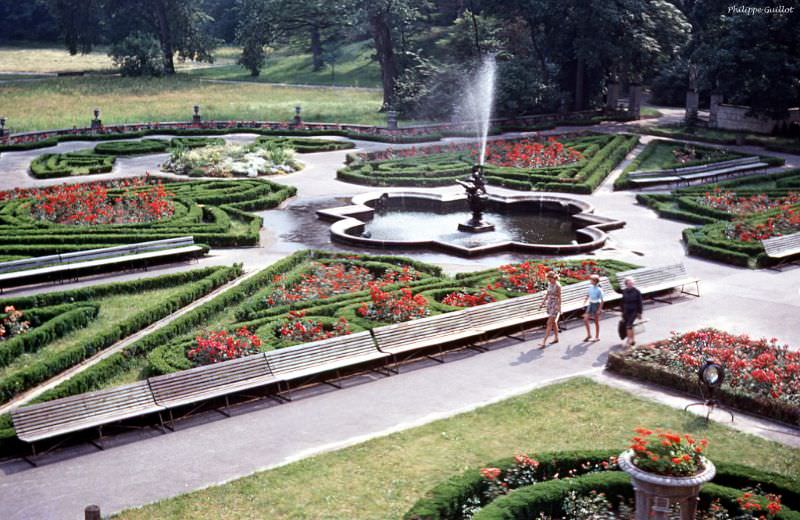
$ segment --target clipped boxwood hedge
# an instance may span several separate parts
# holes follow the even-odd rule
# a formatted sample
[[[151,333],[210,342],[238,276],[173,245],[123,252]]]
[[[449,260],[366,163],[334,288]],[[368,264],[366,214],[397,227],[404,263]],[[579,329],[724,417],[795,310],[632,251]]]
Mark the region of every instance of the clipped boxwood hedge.
[[[296,137],[278,137],[262,136],[257,138],[256,143],[273,143],[291,148],[298,153],[314,153],[350,149],[356,147],[354,142],[342,140],[332,140],[308,138]]]
[[[94,153],[104,155],[108,155],[121,156],[159,153],[167,151],[169,144],[167,141],[159,139],[143,139],[135,141],[115,141],[103,142],[94,146]]]
[[[60,154],[56,153],[44,154],[34,159],[30,165],[30,171],[33,176],[40,179],[46,179],[70,176],[90,175],[110,172],[117,157],[83,151]]]
[[[214,145],[215,146],[224,144],[225,142],[224,138],[194,137],[175,137],[170,140],[170,148],[197,148]]]
[[[549,452],[533,456],[539,463],[537,473],[542,480],[533,485],[519,488],[487,504],[472,518],[476,520],[497,519],[525,519],[536,518],[538,514],[555,515],[562,513],[561,506],[568,492],[575,489],[580,495],[594,490],[602,492],[612,501],[619,495],[629,498],[634,495],[628,476],[620,471],[587,472],[585,465],[594,466],[620,454],[623,449],[610,450],[596,450]],[[783,519],[800,519],[797,513],[788,509],[800,509],[800,484],[796,479],[742,465],[715,461],[717,473],[713,483],[705,486],[701,499],[704,505],[718,497],[726,507],[735,507],[735,500],[741,493],[742,489],[759,486],[764,493],[773,493],[781,496],[782,503],[785,507]],[[480,468],[473,468],[459,475],[452,476],[433,487],[404,514],[404,520],[461,520],[464,506],[470,498],[480,495],[486,488],[486,483],[480,473]],[[484,467],[494,467],[505,471],[513,467],[516,461],[511,457],[484,464]],[[573,471],[577,478],[556,480],[546,480],[556,474],[566,475]]]

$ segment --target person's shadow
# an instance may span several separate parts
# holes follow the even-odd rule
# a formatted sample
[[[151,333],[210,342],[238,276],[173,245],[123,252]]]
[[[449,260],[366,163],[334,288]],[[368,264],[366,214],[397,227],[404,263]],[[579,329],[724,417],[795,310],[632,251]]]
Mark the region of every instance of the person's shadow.
[[[576,345],[572,345],[568,346],[563,355],[562,359],[568,360],[583,356],[587,352],[589,348],[593,343],[586,341],[582,341]]]
[[[511,363],[512,366],[517,366],[530,363],[539,359],[543,356],[544,349],[540,348],[537,346],[525,352],[521,352],[516,360]]]

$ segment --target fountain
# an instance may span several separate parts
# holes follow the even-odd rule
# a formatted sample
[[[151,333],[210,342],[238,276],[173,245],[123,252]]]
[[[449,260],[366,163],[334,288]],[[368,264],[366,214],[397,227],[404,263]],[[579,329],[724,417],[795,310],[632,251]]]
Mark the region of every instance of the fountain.
[[[457,181],[466,191],[468,204],[473,216],[467,222],[458,224],[458,231],[477,233],[487,232],[495,230],[495,226],[483,220],[483,214],[487,193],[483,170],[485,161],[486,147],[493,104],[496,64],[493,56],[485,57],[474,82],[465,91],[466,106],[462,107],[462,113],[467,114],[476,131],[476,135],[480,144],[479,149],[478,163],[473,167],[470,179]]]
[[[475,165],[472,170],[472,174],[469,180],[457,180],[456,182],[465,188],[467,195],[467,200],[472,216],[467,222],[458,224],[458,230],[466,232],[475,233],[494,231],[496,226],[483,220],[483,213],[487,194],[481,165]]]
[[[464,92],[464,103],[458,114],[465,125],[473,126],[479,145],[479,158],[468,178],[455,181],[464,188],[465,193],[438,194],[430,191],[399,191],[361,194],[353,197],[349,205],[316,210],[319,219],[331,221],[330,236],[332,241],[351,247],[403,250],[428,249],[466,257],[509,252],[567,255],[589,252],[603,246],[608,238],[605,231],[622,227],[623,221],[594,214],[592,206],[585,201],[548,194],[536,193],[506,196],[487,193],[484,169],[495,82],[495,61],[491,57],[483,62],[473,82]]]

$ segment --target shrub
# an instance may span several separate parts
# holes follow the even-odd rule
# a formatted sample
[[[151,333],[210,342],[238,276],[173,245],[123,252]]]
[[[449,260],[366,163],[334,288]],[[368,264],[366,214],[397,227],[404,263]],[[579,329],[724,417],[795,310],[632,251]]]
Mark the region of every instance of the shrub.
[[[159,153],[167,150],[168,144],[166,141],[158,139],[144,139],[136,141],[112,141],[99,143],[94,148],[94,153],[102,155],[112,155],[117,156]]]
[[[356,144],[350,141],[318,139],[297,137],[282,137],[262,136],[257,138],[256,142],[260,144],[272,143],[289,148],[299,153],[315,153],[348,149],[354,148]]]
[[[113,45],[109,53],[116,67],[120,69],[123,76],[161,76],[164,71],[164,58],[158,39],[150,34],[136,31],[119,42]]]
[[[32,175],[37,178],[44,179],[72,176],[97,174],[110,172],[117,157],[91,153],[83,151],[82,152],[54,153],[44,154],[37,157],[31,162],[30,169]]]

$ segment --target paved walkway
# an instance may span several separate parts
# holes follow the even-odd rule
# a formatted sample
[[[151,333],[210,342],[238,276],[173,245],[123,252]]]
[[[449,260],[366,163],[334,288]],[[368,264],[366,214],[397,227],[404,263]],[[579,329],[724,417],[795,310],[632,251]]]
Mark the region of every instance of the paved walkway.
[[[601,374],[608,352],[620,346],[613,336],[617,317],[610,314],[603,322],[602,342],[583,344],[584,329],[574,321],[562,335],[560,343],[541,351],[536,345],[540,333],[531,334],[528,341],[500,340],[486,353],[452,353],[444,366],[421,361],[394,377],[362,376],[349,380],[342,391],[318,388],[302,392],[304,397],[280,406],[265,400],[236,408],[231,419],[212,413],[197,416],[181,423],[177,432],[163,435],[150,430],[109,438],[107,451],[98,451],[87,445],[74,446],[44,457],[41,467],[32,468],[20,460],[0,463],[0,510],[4,519],[80,518],[85,504],[99,503],[106,514],[212,485],[333,449],[488,404],[565,377]],[[609,244],[595,255],[647,265],[684,261],[690,273],[702,279],[702,298],[681,297],[673,305],[649,304],[644,312],[648,321],[639,341],[662,339],[675,329],[686,330],[711,325],[738,333],[774,337],[800,347],[800,329],[796,325],[800,304],[800,269],[787,268],[783,272],[746,270],[685,256],[679,233],[687,224],[660,219],[651,211],[636,204],[633,192],[612,192],[611,184],[621,165],[592,197],[578,197],[590,201],[600,213],[627,221],[626,228],[612,232]],[[276,179],[299,188],[298,200],[368,191],[372,189],[338,182],[333,174],[344,158],[344,151],[303,156],[308,166],[304,171]],[[298,246],[265,231],[263,247],[218,251],[212,262],[244,261],[247,269],[265,266]],[[0,185],[30,180],[23,170],[8,167],[23,164],[25,153],[0,155]],[[506,262],[503,256],[469,261],[434,255],[418,255],[421,259],[441,262],[451,272]],[[121,160],[113,175],[129,175],[159,161],[152,156]],[[792,435],[753,427],[753,432],[794,443]],[[627,386],[634,394],[654,396],[641,386]],[[65,143],[56,147],[85,148],[88,143]],[[366,149],[379,145],[362,143]]]

